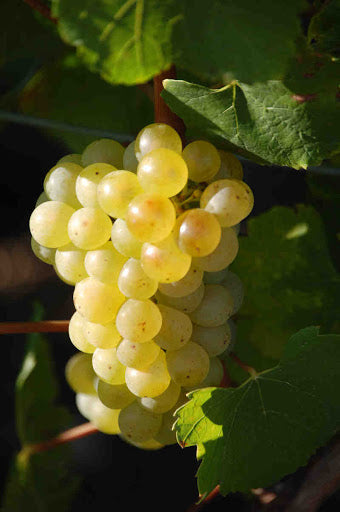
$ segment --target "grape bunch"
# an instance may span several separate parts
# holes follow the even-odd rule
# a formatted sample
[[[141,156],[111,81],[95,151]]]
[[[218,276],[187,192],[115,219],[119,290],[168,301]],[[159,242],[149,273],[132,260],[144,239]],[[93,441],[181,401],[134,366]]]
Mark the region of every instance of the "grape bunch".
[[[248,216],[253,206],[253,193],[243,179],[242,165],[236,157],[206,141],[194,140],[182,148],[181,138],[171,126],[161,123],[154,123],[143,128],[126,149],[118,142],[108,139],[97,140],[88,145],[82,154],[65,155],[45,176],[43,191],[30,218],[33,251],[38,258],[53,266],[60,279],[75,288],[73,296],[75,311],[69,322],[69,338],[78,351],[68,361],[65,370],[66,380],[76,395],[76,404],[80,413],[102,431],[109,434],[116,434],[129,443],[144,449],[155,449],[177,442],[173,429],[174,413],[187,399],[187,393],[193,389],[220,385],[224,371],[220,356],[230,347],[235,337],[235,325],[232,318],[242,305],[243,287],[239,277],[228,269],[238,252],[238,235],[240,222]]]

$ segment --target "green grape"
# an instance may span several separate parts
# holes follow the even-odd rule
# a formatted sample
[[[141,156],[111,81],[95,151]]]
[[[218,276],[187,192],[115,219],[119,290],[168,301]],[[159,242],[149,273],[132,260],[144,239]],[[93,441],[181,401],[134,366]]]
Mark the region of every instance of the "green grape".
[[[99,400],[107,407],[113,409],[120,409],[124,408],[134,401],[136,400],[136,396],[131,393],[127,387],[125,383],[112,385],[99,379],[97,386],[97,391]]]
[[[243,179],[243,168],[241,163],[239,159],[231,153],[223,150],[218,150],[221,160],[221,164],[218,173],[211,179],[207,182],[215,181],[227,178],[233,178],[241,180]]]
[[[205,284],[219,284],[223,281],[229,271],[227,266],[226,268],[217,272],[206,272],[205,271],[203,280]]]
[[[75,393],[96,394],[94,383],[96,376],[92,366],[92,355],[80,352],[73,355],[67,362],[65,369],[65,377],[68,384]]]
[[[151,300],[146,300],[128,299],[121,307],[116,318],[116,325],[119,332],[123,338],[126,338],[133,342],[146,342],[152,340],[158,333],[161,327],[162,321],[162,316],[158,307]]]
[[[234,307],[232,312],[232,316],[233,315],[238,312],[243,303],[244,295],[244,289],[243,284],[239,277],[234,273],[229,271],[224,279],[221,284],[229,291],[233,298],[234,303]]]
[[[68,235],[72,242],[78,247],[85,250],[93,250],[103,245],[109,240],[112,226],[111,219],[100,208],[84,207],[74,212],[68,223]]]
[[[160,148],[167,148],[177,153],[181,154],[182,150],[182,142],[180,137],[176,131],[170,126],[164,123],[153,123],[143,128],[138,134],[136,139],[134,148],[137,159],[139,161],[147,154],[153,150]]]
[[[207,376],[209,369],[209,357],[206,351],[198,344],[190,341],[185,345],[181,349],[167,352],[166,357],[167,367],[171,377],[179,386],[194,386],[199,384]]]
[[[113,245],[117,251],[127,257],[140,258],[143,243],[135,238],[133,234],[129,230],[126,223],[123,219],[116,219],[113,224],[111,232],[111,240]]]
[[[143,190],[136,175],[132,172],[123,170],[117,170],[106,175],[100,182],[97,189],[97,196],[100,207],[109,215],[114,218],[125,218],[127,213],[129,203],[137,196],[143,193]]]
[[[203,275],[203,271],[200,270],[191,266],[188,271],[183,278],[173,282],[167,283],[160,283],[158,287],[162,294],[167,295],[171,297],[184,297],[194,292],[199,287],[202,282]]]
[[[210,358],[221,354],[228,348],[231,340],[231,333],[230,328],[228,322],[223,324],[215,327],[206,327],[198,325],[194,325],[191,338],[192,341],[199,344],[205,349]]]
[[[154,295],[157,290],[158,282],[147,275],[142,268],[140,260],[132,258],[130,258],[123,266],[118,278],[118,286],[120,290],[126,297],[138,299],[142,300],[147,299]]]
[[[72,343],[79,351],[90,354],[94,352],[95,348],[92,344],[88,342],[87,337],[86,339],[84,331],[85,323],[85,319],[76,311],[72,316],[70,320],[68,329],[69,337]]]
[[[125,408],[121,410],[118,420],[120,430],[124,436],[130,441],[138,443],[142,443],[153,438],[160,428],[162,421],[162,416],[148,411],[141,407],[137,402],[133,402]]]
[[[116,286],[119,275],[127,258],[121,254],[115,249],[110,241],[109,241],[97,249],[87,252],[85,258],[85,267],[89,276],[94,277],[107,284],[114,285]]]
[[[200,207],[215,215],[222,227],[231,227],[237,224],[249,215],[254,205],[254,199],[252,191],[247,184],[240,180],[234,179],[224,179],[212,182],[204,191],[200,200]]]
[[[123,159],[123,169],[128,170],[135,173],[137,172],[138,161],[135,154],[135,141],[132,141],[126,148],[124,152]]]
[[[123,303],[125,299],[117,287],[108,285],[92,277],[88,277],[76,284],[73,297],[75,307],[78,312],[91,322],[104,324],[114,320],[118,310]]]
[[[191,256],[181,251],[178,247],[172,234],[170,234],[167,238],[157,243],[144,243],[142,247],[141,256],[141,264],[144,271],[151,278],[162,283],[168,283],[179,280],[185,276],[189,270],[191,263]]]
[[[48,248],[41,245],[32,237],[31,238],[31,248],[36,257],[45,263],[50,265],[54,265],[56,249],[52,248]]]
[[[159,148],[153,150],[143,157],[138,166],[137,175],[142,188],[152,194],[159,194],[166,197],[171,197],[176,195],[183,189],[187,182],[188,178],[188,171],[187,166],[181,155],[167,148]]]
[[[189,178],[195,182],[204,182],[214,177],[217,173],[221,164],[221,159],[218,151],[213,144],[206,141],[196,140],[185,147],[182,154],[185,161],[186,161],[189,173]]]
[[[87,277],[87,273],[85,269],[84,262],[86,252],[73,244],[70,243],[57,249],[55,253],[55,268],[59,276],[66,282],[71,285],[74,285],[78,282]]]
[[[124,147],[119,143],[113,140],[104,138],[95,141],[89,144],[85,149],[82,154],[82,163],[84,167],[96,163],[106,163],[114,166],[119,169],[122,168],[123,162]]]
[[[211,357],[210,360],[209,371],[207,375],[203,381],[201,381],[198,388],[194,386],[190,387],[185,387],[186,391],[193,391],[196,389],[200,389],[208,387],[219,387],[223,378],[224,374],[224,369],[222,363],[218,357]]]
[[[192,332],[192,323],[188,315],[174,308],[159,304],[157,304],[162,316],[162,323],[160,331],[155,338],[155,342],[163,349],[168,351],[181,349],[180,348],[189,342]]]
[[[172,297],[162,294],[159,290],[156,294],[157,301],[168,306],[175,308],[185,313],[190,313],[196,309],[202,301],[204,294],[204,285],[202,282],[199,287],[192,293],[182,297]]]
[[[128,367],[126,368],[125,377],[126,384],[131,392],[138,397],[150,397],[152,398],[161,394],[166,390],[169,385],[171,379],[167,367],[165,354],[161,349],[159,354],[154,362],[149,366],[147,370],[143,371]]]
[[[39,196],[35,204],[35,208],[41,204],[45,202],[50,201],[50,200],[44,190]]]
[[[65,163],[73,163],[82,166],[82,155],[80,154],[69,154],[64,156],[57,161],[56,165],[59,165]]]
[[[98,398],[96,395],[92,394],[80,393],[76,393],[75,400],[77,408],[81,415],[85,417],[87,420],[91,421],[92,414],[95,408],[98,403]]]
[[[113,435],[115,434],[119,434],[120,430],[118,422],[120,413],[120,409],[112,409],[107,407],[99,400],[95,404],[95,405],[91,412],[91,417],[90,421],[98,430],[104,433]]]
[[[205,285],[205,289],[203,299],[199,305],[190,315],[191,319],[195,324],[207,327],[215,327],[223,324],[228,320],[232,313],[234,306],[234,302],[231,293],[224,287],[218,284],[213,284],[209,285]]]
[[[82,207],[76,195],[75,186],[78,175],[82,171],[82,167],[73,163],[63,163],[52,167],[45,177],[44,182],[44,191],[50,200],[59,201],[68,204],[76,209]]]
[[[139,400],[140,405],[146,409],[150,411],[155,413],[162,414],[168,411],[174,407],[178,400],[180,395],[181,387],[172,380],[165,391],[161,394],[157,396],[152,398],[148,397],[141,397]]]
[[[125,366],[139,370],[146,371],[150,365],[154,362],[159,354],[160,350],[159,346],[152,341],[147,342],[143,343],[138,343],[130,341],[131,340],[124,339],[119,345],[117,349],[117,356],[120,362]]]
[[[115,321],[112,321],[105,324],[95,323],[89,321],[84,318],[84,334],[88,342],[90,343],[95,347],[105,349],[113,348],[117,346],[122,339],[116,327]]]
[[[193,266],[201,270],[208,272],[217,272],[224,269],[233,262],[237,255],[239,247],[239,244],[237,236],[235,232],[232,228],[223,228],[222,230],[221,239],[218,245],[213,252],[206,256],[199,258],[193,258]]]
[[[99,207],[97,196],[97,190],[99,182],[108,174],[116,170],[116,168],[110,164],[100,163],[95,163],[88,166],[81,171],[77,178],[75,188],[77,197],[82,206],[87,207]]]
[[[143,242],[157,243],[169,236],[175,224],[176,216],[175,208],[170,200],[163,196],[155,194],[149,194],[140,194],[131,201],[128,207],[126,218],[127,227],[134,236],[139,240]]]
[[[180,250],[189,254],[194,257],[202,257],[207,255],[214,251],[220,242],[221,236],[221,228],[218,221],[215,216],[210,213],[199,208],[195,208],[186,211],[179,216],[176,222],[174,233],[175,240]]]
[[[41,245],[50,248],[56,248],[67,244],[70,240],[68,233],[68,223],[72,215],[75,211],[72,207],[64,203],[57,201],[48,201],[40,204],[31,214],[29,224],[32,237]]]
[[[123,384],[125,381],[125,366],[120,363],[117,356],[117,348],[106,349],[96,348],[93,354],[92,359],[92,363],[94,371],[99,378],[103,381],[109,384]]]

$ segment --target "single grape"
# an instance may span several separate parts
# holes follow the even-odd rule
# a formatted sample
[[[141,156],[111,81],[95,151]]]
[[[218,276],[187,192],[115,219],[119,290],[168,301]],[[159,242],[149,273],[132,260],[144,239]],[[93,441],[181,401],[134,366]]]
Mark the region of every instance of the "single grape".
[[[104,138],[95,141],[91,143],[87,146],[82,154],[82,163],[84,167],[96,163],[106,163],[114,166],[117,168],[122,168],[123,162],[124,147],[119,143],[113,140]]]
[[[81,415],[85,417],[88,421],[91,421],[91,418],[96,406],[98,403],[98,398],[96,395],[92,394],[80,393],[76,393],[76,395],[75,400],[77,408]]]
[[[137,172],[138,161],[135,154],[135,141],[132,141],[126,148],[124,152],[123,159],[123,169],[125,169],[135,173]]]
[[[73,163],[82,166],[82,158],[81,154],[68,154],[59,159],[56,164],[57,165],[65,163]]]
[[[86,252],[73,244],[70,243],[66,245],[58,248],[55,253],[55,268],[59,276],[67,283],[71,285],[75,285],[78,282],[87,277],[87,273],[84,265],[84,261]]]
[[[180,395],[181,387],[172,380],[165,391],[161,394],[153,398],[147,397],[141,397],[139,400],[140,405],[146,409],[150,411],[155,413],[162,414],[168,411],[174,407],[178,400]]]
[[[125,366],[121,364],[117,356],[117,348],[106,349],[96,348],[93,354],[92,359],[92,363],[94,371],[99,378],[103,381],[109,384],[124,384],[125,380]]]
[[[77,178],[75,188],[77,197],[82,206],[87,207],[99,207],[97,196],[97,190],[99,182],[108,174],[116,170],[116,168],[110,164],[100,163],[94,163],[84,168],[80,173]]]
[[[32,212],[29,223],[31,235],[39,244],[49,248],[56,248],[67,244],[70,240],[68,233],[68,224],[71,217],[75,210],[70,206],[65,203],[57,201],[48,201],[43,203],[42,203]]]
[[[170,383],[170,376],[167,367],[165,354],[161,349],[155,361],[144,371],[139,370],[132,368],[126,368],[125,377],[126,384],[131,392],[138,397],[150,397],[152,398],[161,394],[166,390]]]
[[[65,369],[65,377],[68,384],[72,390],[76,393],[96,394],[94,383],[96,376],[92,366],[92,355],[80,352],[73,355],[67,362]]]
[[[136,139],[134,148],[137,159],[139,161],[147,154],[156,149],[161,148],[167,148],[179,154],[182,152],[182,142],[180,137],[176,131],[170,126],[164,123],[153,123],[143,128],[138,134]]]
[[[188,171],[187,166],[184,160],[178,153],[166,148],[159,148],[153,150],[143,157],[138,166],[137,173],[138,178],[141,185],[148,193],[157,194],[167,197],[171,197],[176,195],[183,189],[187,182],[188,178]]]
[[[174,236],[179,249],[194,257],[200,257],[205,256],[213,252],[219,244],[221,237],[221,228],[215,216],[199,208],[195,208],[182,213],[177,219],[174,230]]]
[[[228,320],[232,313],[234,306],[234,302],[231,294],[227,289],[217,283],[216,285],[205,285],[205,289],[203,299],[199,305],[190,315],[191,319],[195,324],[207,327],[215,327],[223,324]]]
[[[204,191],[200,200],[200,207],[215,215],[222,227],[231,227],[240,222],[250,214],[254,204],[254,199],[253,194],[249,186],[241,180],[233,179],[224,179],[212,182]]]
[[[221,284],[230,292],[233,298],[234,303],[234,307],[232,312],[232,316],[233,315],[238,312],[243,303],[244,295],[244,289],[243,284],[239,276],[234,273],[229,271],[224,279]]]
[[[94,353],[95,347],[90,343],[89,343],[84,333],[84,327],[85,319],[77,311],[72,316],[70,320],[68,329],[69,337],[72,343],[79,351],[90,354]]]
[[[132,172],[123,170],[117,170],[106,175],[100,182],[97,189],[97,196],[100,207],[109,215],[114,218],[125,218],[126,216],[129,203],[137,196],[143,193],[143,190],[136,175]]]
[[[221,354],[228,348],[231,340],[231,333],[230,328],[228,322],[223,324],[215,327],[205,327],[198,325],[194,325],[191,338],[192,341],[199,344],[205,349],[210,358]]]
[[[192,323],[190,317],[186,314],[174,308],[160,304],[157,305],[162,315],[162,325],[160,331],[155,338],[155,342],[163,349],[168,351],[173,350],[178,350],[190,340],[192,332]]]
[[[131,340],[124,339],[119,345],[117,349],[117,356],[120,362],[125,366],[139,370],[143,371],[147,371],[148,367],[154,362],[159,354],[160,350],[159,346],[153,341],[142,343],[138,343],[130,341]]]
[[[89,321],[84,318],[84,334],[88,342],[92,344],[95,347],[105,349],[113,348],[117,346],[122,339],[116,327],[115,321],[112,321],[105,324],[94,323]]]
[[[45,177],[44,182],[44,191],[50,200],[59,201],[68,204],[76,209],[82,207],[76,195],[75,186],[78,175],[82,171],[82,167],[74,163],[63,163],[52,167]]]
[[[157,290],[158,282],[147,275],[142,268],[140,260],[132,258],[130,258],[123,266],[118,278],[118,286],[120,290],[126,297],[138,299],[142,300],[147,299],[154,295]]]
[[[164,295],[159,291],[155,294],[158,302],[177,309],[185,313],[190,313],[196,309],[202,301],[204,294],[204,285],[202,282],[199,287],[195,291],[190,294],[186,296],[180,297],[173,297]]]
[[[160,283],[158,287],[162,294],[167,295],[171,297],[184,297],[194,292],[199,287],[202,282],[203,275],[203,271],[200,270],[191,266],[188,271],[183,278],[173,282],[167,283]]]
[[[205,284],[219,284],[223,281],[229,271],[227,266],[226,268],[217,272],[205,272],[204,275],[203,280]]]
[[[209,371],[207,375],[204,380],[200,382],[199,386],[186,387],[185,390],[188,391],[193,391],[196,389],[201,389],[207,387],[219,387],[223,378],[224,374],[224,369],[222,363],[218,357],[210,357]]]
[[[141,407],[137,402],[133,402],[125,408],[121,410],[118,420],[120,430],[125,438],[133,442],[141,443],[149,440],[153,438],[160,428],[162,421],[162,416],[148,411]]]
[[[56,250],[55,248],[51,248],[45,247],[36,242],[32,236],[31,238],[31,248],[36,257],[45,263],[50,265],[54,265],[55,259],[55,254]]]
[[[127,227],[134,236],[139,240],[143,242],[157,243],[169,236],[175,224],[176,216],[175,208],[170,200],[163,196],[156,194],[140,194],[131,201],[128,207],[126,218]]]
[[[197,140],[185,146],[182,155],[187,165],[189,173],[189,177],[192,181],[199,182],[204,182],[214,177],[217,173],[221,164],[221,159],[218,151],[213,144],[206,141]]]
[[[242,165],[240,161],[236,156],[229,152],[222,150],[218,150],[221,160],[221,164],[218,173],[211,179],[207,182],[215,181],[227,178],[233,178],[241,180],[243,179],[243,169]]]
[[[239,247],[239,244],[237,236],[235,232],[232,228],[222,228],[221,240],[215,250],[206,256],[199,258],[193,258],[193,266],[201,270],[208,272],[217,272],[223,270],[233,262],[237,255]]]
[[[140,258],[143,243],[135,238],[133,234],[129,230],[126,223],[123,219],[116,219],[113,224],[111,232],[111,240],[113,245],[117,251],[127,257]]]
[[[123,303],[125,299],[117,287],[108,285],[92,277],[88,277],[76,284],[73,297],[75,307],[78,312],[91,322],[104,324],[114,320],[118,310]]]
[[[91,412],[91,423],[100,431],[107,434],[116,435],[120,433],[120,430],[118,422],[120,411],[119,409],[113,409],[106,407],[99,399],[95,406]]]
[[[85,267],[89,276],[96,278],[107,284],[117,286],[117,281],[122,268],[127,259],[126,257],[121,254],[115,249],[110,240],[97,249],[87,252],[85,258]]]
[[[158,307],[151,300],[146,300],[128,299],[121,307],[116,318],[116,325],[119,332],[123,338],[126,338],[133,342],[146,342],[152,340],[158,333],[161,327],[162,321],[162,316]]]
[[[136,400],[136,396],[131,393],[127,387],[125,383],[112,385],[99,379],[97,386],[97,391],[99,400],[107,407],[113,409],[121,409],[127,406],[131,403]]]
[[[68,235],[72,242],[78,247],[85,250],[93,250],[103,245],[109,240],[112,226],[111,219],[100,208],[84,207],[74,212],[68,223]]]
[[[190,341],[183,347],[181,349],[167,352],[166,359],[168,370],[172,379],[180,386],[194,386],[199,384],[207,376],[209,369],[209,356],[202,346]]]
[[[170,283],[179,280],[185,276],[189,270],[191,263],[191,256],[181,251],[178,247],[172,234],[170,234],[167,238],[157,243],[144,243],[142,247],[141,256],[141,264],[144,271],[150,278],[162,283]]]

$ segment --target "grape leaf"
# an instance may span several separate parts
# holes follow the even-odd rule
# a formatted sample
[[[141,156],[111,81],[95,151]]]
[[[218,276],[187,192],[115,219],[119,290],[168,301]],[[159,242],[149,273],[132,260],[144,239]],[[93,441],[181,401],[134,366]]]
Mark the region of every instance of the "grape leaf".
[[[162,95],[171,109],[183,119],[188,129],[188,136],[206,138],[222,148],[231,149],[250,159],[295,168],[305,168],[309,165],[320,165],[324,158],[338,150],[340,137],[340,123],[339,106],[336,102],[335,92],[321,95],[303,96],[295,95],[280,81],[272,81],[251,85],[235,82],[220,89],[214,89],[178,80],[165,80]]]
[[[176,429],[179,442],[186,446],[198,445],[200,457],[203,457],[197,476],[200,494],[206,494],[219,484],[222,495],[236,491],[247,491],[252,488],[268,486],[307,463],[311,455],[334,435],[339,425],[340,415],[338,392],[340,381],[339,359],[340,355],[340,335],[319,335],[317,327],[308,327],[296,333],[288,342],[281,360],[278,365],[251,378],[236,389],[208,388],[192,393],[188,403],[177,411]]]
[[[245,290],[244,302],[238,314],[238,339],[247,341],[257,348],[263,356],[278,359],[287,340],[294,332],[309,324],[314,323],[322,326],[323,331],[340,332],[339,315],[340,296],[339,277],[330,258],[323,226],[320,216],[312,207],[299,205],[295,210],[287,207],[276,207],[248,221],[248,237],[240,237],[240,249],[237,257],[231,266],[231,270],[241,277]]]
[[[326,52],[335,56],[339,57],[340,49],[340,5],[338,0],[329,0],[322,5],[321,5],[320,9],[312,18],[308,30],[308,37],[309,41],[317,51]]]

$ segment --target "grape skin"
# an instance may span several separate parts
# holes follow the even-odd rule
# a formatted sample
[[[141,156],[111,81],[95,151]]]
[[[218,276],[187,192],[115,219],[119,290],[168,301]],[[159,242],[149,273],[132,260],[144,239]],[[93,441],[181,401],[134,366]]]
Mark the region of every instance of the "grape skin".
[[[111,285],[117,285],[117,280],[122,268],[127,260],[127,258],[122,255],[115,249],[110,241],[109,241],[97,249],[87,252],[85,258],[85,268],[89,276],[96,278],[105,283]]]
[[[116,170],[116,168],[110,164],[100,163],[96,163],[88,166],[83,169],[78,176],[76,182],[75,188],[77,197],[82,206],[95,207],[99,207],[97,196],[97,190],[99,182],[108,174]]]
[[[37,243],[48,248],[57,248],[66,244],[71,241],[68,232],[68,223],[75,211],[72,207],[64,203],[57,201],[48,201],[42,203],[37,207],[35,208],[30,217],[29,225],[31,234]]]
[[[224,324],[232,314],[234,303],[232,296],[227,289],[220,285],[216,284],[216,285],[205,285],[204,297],[199,305],[190,315],[192,321],[196,324],[205,327],[215,327]]]
[[[147,154],[153,150],[160,148],[164,148],[169,149],[179,154],[182,152],[182,142],[180,137],[176,131],[170,126],[164,123],[153,123],[146,126],[138,133],[134,147],[137,160],[139,161]]]
[[[80,352],[73,355],[67,362],[65,369],[65,378],[70,387],[75,393],[96,394],[94,383],[96,376],[92,366],[92,355]]]
[[[135,173],[137,172],[138,161],[135,154],[135,141],[132,141],[126,148],[124,152],[123,159],[123,169],[128,170]]]
[[[125,299],[117,287],[108,285],[92,277],[88,277],[76,284],[73,297],[75,307],[78,312],[91,322],[105,324],[115,319],[118,310]]]
[[[78,247],[85,250],[91,250],[96,249],[104,244],[109,240],[112,227],[112,223],[108,215],[106,215],[100,208],[87,207],[83,207],[74,212],[69,221],[68,226],[68,235],[72,242]]]
[[[156,359],[160,353],[160,349],[158,345],[152,340],[144,343],[138,343],[129,341],[131,340],[124,339],[119,345],[117,349],[117,356],[119,360],[124,366],[136,369],[142,371],[146,371],[149,367]]]
[[[97,392],[99,400],[107,407],[111,409],[120,409],[124,408],[134,401],[136,400],[136,396],[131,393],[127,387],[125,383],[112,385],[99,379],[97,386]]]
[[[194,257],[201,257],[206,256],[214,251],[220,242],[221,236],[221,228],[215,216],[210,213],[198,208],[188,210],[178,217],[174,230],[174,236],[179,249]]]
[[[52,248],[48,248],[41,245],[32,237],[31,238],[31,248],[36,257],[45,263],[50,265],[54,265],[55,259],[55,255],[56,249]]]
[[[146,300],[128,299],[122,306],[119,311],[116,318],[116,325],[118,330],[122,337],[128,339],[133,342],[142,343],[152,340],[158,333],[161,327],[162,321],[162,316],[158,307],[151,300]]]
[[[202,300],[204,295],[205,286],[202,281],[200,286],[196,290],[190,294],[182,297],[172,297],[164,295],[158,290],[156,294],[157,301],[162,304],[175,308],[185,313],[190,313],[194,311],[198,307]]]
[[[166,357],[168,370],[172,379],[180,386],[194,386],[200,384],[207,375],[209,370],[209,357],[206,351],[199,344],[190,341],[185,346],[178,350],[167,352]]]
[[[101,380],[110,384],[124,384],[125,380],[125,366],[121,364],[117,356],[117,348],[106,349],[102,349],[98,348],[94,352],[92,358],[92,362],[93,368],[96,374]]]
[[[209,357],[213,357],[222,354],[228,347],[231,341],[231,333],[230,328],[228,322],[218,326],[212,327],[206,327],[197,325],[193,325],[193,329],[192,333],[191,340],[197,343],[203,347],[206,351],[208,353]]]
[[[137,402],[133,402],[121,411],[118,419],[119,427],[124,437],[128,438],[131,442],[141,443],[150,440],[156,435],[160,428],[162,421],[162,416],[148,411],[141,407]]]
[[[161,348],[168,351],[173,350],[177,350],[184,346],[190,340],[193,328],[191,320],[189,316],[181,311],[158,303],[158,307],[162,315],[162,325],[159,333],[155,336],[154,340]]]
[[[135,238],[128,228],[125,220],[119,218],[115,220],[112,227],[111,234],[111,240],[113,245],[118,252],[127,257],[140,258],[143,243]]]
[[[143,193],[143,189],[139,183],[137,176],[133,172],[122,170],[117,170],[106,175],[99,183],[97,189],[97,194],[98,202],[103,211],[114,218],[121,218],[125,219],[129,204],[135,197]]]
[[[140,260],[131,258],[123,265],[118,278],[118,286],[120,290],[126,297],[140,299],[140,300],[147,299],[154,295],[158,286],[158,282],[147,275],[142,268]]]
[[[216,147],[207,141],[197,140],[185,146],[182,155],[187,164],[189,173],[189,178],[196,182],[204,182],[214,177],[217,173],[221,164],[221,159]]]
[[[45,177],[44,182],[44,191],[49,199],[66,203],[76,209],[82,207],[76,195],[75,186],[79,174],[82,170],[81,166],[74,163],[63,163],[52,167]]]
[[[203,275],[203,271],[191,266],[188,271],[183,278],[172,282],[166,283],[160,283],[158,287],[161,293],[168,296],[173,297],[184,297],[194,292],[199,287],[202,282]]]
[[[217,272],[222,270],[231,264],[236,257],[239,249],[239,244],[237,236],[235,232],[232,228],[222,228],[221,240],[215,250],[208,255],[200,258],[193,258],[193,266],[201,270],[208,272]]]
[[[132,393],[139,397],[148,397],[153,398],[163,393],[169,385],[171,380],[167,366],[165,354],[161,349],[156,359],[147,369],[143,371],[128,367],[126,368],[125,377],[126,384]]]
[[[89,343],[85,335],[84,329],[85,325],[85,319],[77,312],[75,312],[70,319],[68,331],[70,340],[75,347],[82,352],[92,354],[96,348],[90,343]]]
[[[123,162],[124,147],[119,143],[113,140],[104,138],[94,141],[88,145],[85,149],[82,154],[82,161],[83,167],[87,167],[89,165],[97,163],[105,163],[110,164],[114,166],[119,169],[122,168]]]
[[[105,349],[113,348],[117,346],[122,339],[117,329],[115,321],[112,321],[105,324],[95,323],[91,322],[84,318],[84,335],[88,342],[95,347]]]
[[[181,387],[172,380],[165,391],[161,394],[153,398],[147,397],[143,397],[138,399],[141,406],[150,411],[155,413],[162,414],[168,411],[174,407],[178,400],[181,391]]]
[[[86,252],[83,250],[77,247],[72,243],[66,245],[58,248],[55,253],[55,268],[59,276],[67,283],[71,285],[75,285],[75,284],[88,276],[85,268],[84,261]]]

